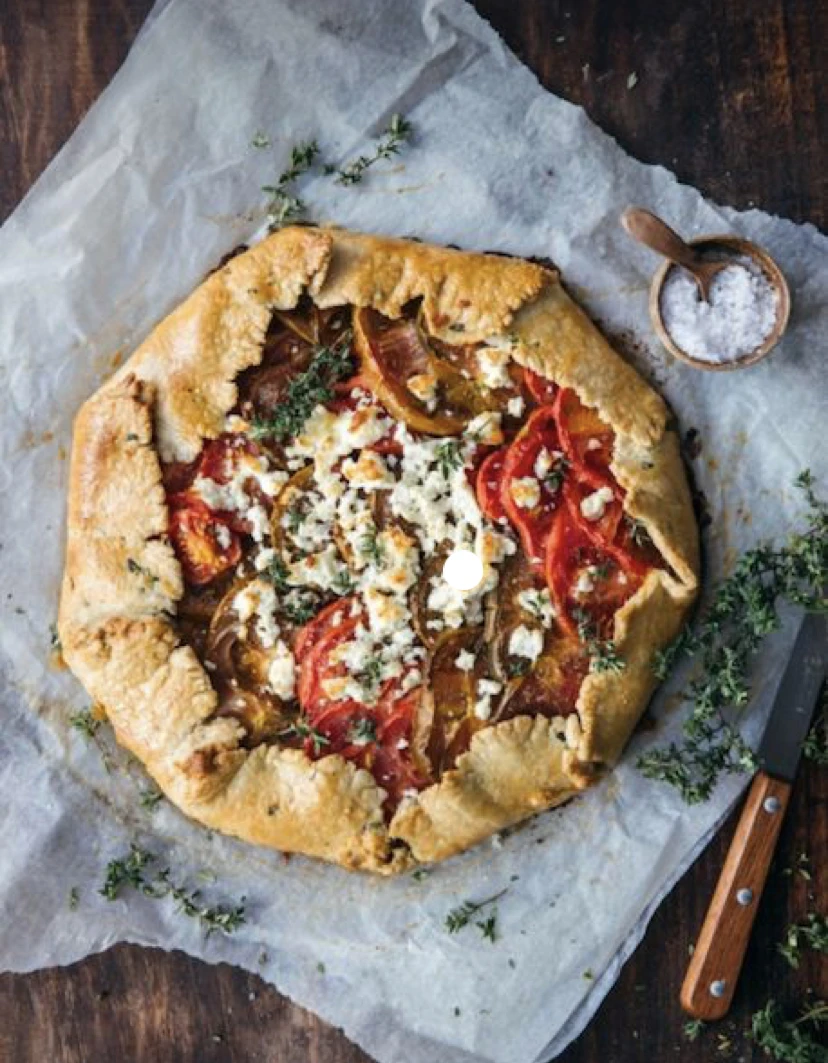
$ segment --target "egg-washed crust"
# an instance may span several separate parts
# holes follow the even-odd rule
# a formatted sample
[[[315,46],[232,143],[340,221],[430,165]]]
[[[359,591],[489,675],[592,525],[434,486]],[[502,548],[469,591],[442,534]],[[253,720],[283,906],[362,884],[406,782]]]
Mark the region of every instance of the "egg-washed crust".
[[[65,659],[113,724],[117,740],[139,758],[167,796],[189,815],[208,826],[252,842],[322,858],[350,868],[392,873],[455,854],[507,826],[565,800],[594,781],[616,761],[655,687],[652,654],[675,636],[697,592],[698,535],[676,438],[661,399],[617,354],[562,288],[557,272],[519,259],[454,251],[414,242],[329,229],[293,227],[274,234],[209,276],[146,340],[117,374],[84,404],[76,420],[70,475],[66,561],[58,627]],[[229,717],[212,718],[218,698],[196,653],[178,640],[173,619],[183,588],[182,572],[168,539],[168,519],[160,461],[195,459],[205,440],[218,436],[236,400],[235,376],[259,361],[272,310],[292,310],[306,291],[320,308],[352,303],[395,318],[411,300],[421,299],[428,330],[446,342],[472,343],[508,333],[515,360],[571,389],[611,425],[617,435],[612,470],[624,490],[626,512],[642,521],[669,568],[650,572],[638,592],[616,613],[615,642],[627,665],[622,672],[588,674],[581,688],[577,715],[568,718],[520,717],[482,729],[451,771],[415,798],[405,798],[387,826],[382,813],[384,794],[369,773],[333,754],[312,762],[302,751],[271,746],[244,749],[242,726]]]

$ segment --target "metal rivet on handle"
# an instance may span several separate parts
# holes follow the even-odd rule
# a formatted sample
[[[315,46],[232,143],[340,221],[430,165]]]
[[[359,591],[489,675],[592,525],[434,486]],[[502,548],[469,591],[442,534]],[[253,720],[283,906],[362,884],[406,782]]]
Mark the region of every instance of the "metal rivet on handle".
[[[739,905],[743,906],[747,906],[753,901],[753,893],[751,889],[747,888],[742,888],[736,892],[736,899]]]
[[[724,996],[726,988],[726,980],[717,980],[710,983],[709,991],[712,996],[719,998]]]
[[[766,798],[763,804],[764,810],[769,813],[776,813],[780,811],[781,807],[781,803],[777,797],[771,796]]]

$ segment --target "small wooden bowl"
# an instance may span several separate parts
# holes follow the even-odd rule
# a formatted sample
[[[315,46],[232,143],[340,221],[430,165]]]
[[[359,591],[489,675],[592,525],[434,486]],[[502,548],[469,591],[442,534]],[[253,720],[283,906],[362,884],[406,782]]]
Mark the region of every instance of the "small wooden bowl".
[[[654,276],[650,287],[649,310],[653,326],[663,345],[677,358],[696,368],[712,371],[729,371],[753,365],[766,357],[779,341],[786,329],[790,313],[790,292],[785,278],[777,264],[766,251],[750,241],[730,235],[705,235],[686,242],[701,250],[720,251],[733,256],[749,257],[763,273],[775,290],[778,298],[776,322],[769,335],[759,347],[740,358],[722,362],[710,362],[695,358],[679,348],[665,327],[661,313],[661,291],[670,270],[682,268],[666,259]]]

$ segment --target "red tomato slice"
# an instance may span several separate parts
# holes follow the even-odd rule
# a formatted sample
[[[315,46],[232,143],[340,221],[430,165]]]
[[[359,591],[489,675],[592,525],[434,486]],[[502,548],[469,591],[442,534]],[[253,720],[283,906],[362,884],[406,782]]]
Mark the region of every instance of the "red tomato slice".
[[[507,516],[501,496],[503,480],[504,464],[507,448],[503,447],[490,454],[484,459],[479,468],[476,481],[476,493],[479,506],[484,515],[492,521],[498,521]]]
[[[524,383],[531,396],[537,403],[542,405],[553,402],[558,391],[557,385],[552,381],[528,368],[524,368],[523,372],[524,376]]]
[[[641,581],[639,576],[625,568],[617,556],[600,547],[573,517],[568,507],[562,507],[556,516],[548,539],[546,565],[546,577],[557,612],[558,623],[566,630],[575,635],[578,628],[577,613],[583,613],[600,637],[611,636],[614,614],[637,589]],[[578,590],[581,580],[586,585],[584,590]]]
[[[294,652],[297,660],[301,660],[313,647],[331,626],[335,626],[333,619],[337,611],[342,611],[342,619],[349,615],[351,606],[355,599],[352,596],[348,598],[338,599],[326,606],[310,621],[303,626],[298,632],[294,643]]]
[[[602,486],[609,486],[619,495],[620,489],[609,470],[614,448],[614,434],[611,428],[603,422],[594,410],[583,405],[574,390],[562,389],[558,395],[555,407],[562,447],[571,465],[581,478],[596,489]]]
[[[331,659],[332,652],[344,642],[348,641],[362,620],[361,614],[352,617],[347,609],[342,609],[342,602],[340,602],[341,619],[338,611],[331,612],[328,624],[323,630],[319,630],[314,644],[300,653],[297,645],[297,659],[299,659],[299,674],[297,686],[297,692],[301,707],[309,714],[319,705],[327,703],[330,699],[324,692],[324,684],[327,680],[347,674],[346,666]]]
[[[617,497],[604,503],[604,511],[599,519],[591,520],[582,513],[581,504],[594,493],[595,489],[591,483],[570,478],[564,486],[564,497],[573,521],[581,527],[582,531],[598,545],[617,556],[620,551],[615,542],[623,516],[623,506]]]
[[[169,533],[174,549],[183,569],[186,581],[194,585],[205,585],[235,566],[241,558],[241,547],[238,536],[232,530],[226,520],[211,511],[201,500],[184,494],[172,496],[169,501],[171,508]]]
[[[514,481],[528,477],[535,478],[535,464],[542,449],[553,451],[560,449],[554,411],[551,406],[543,406],[533,412],[524,427],[507,450],[503,466],[502,487],[500,495],[505,512],[519,532],[526,553],[535,568],[542,569],[546,550],[546,542],[555,514],[561,503],[560,491],[551,489],[548,483],[539,480],[539,503],[530,509],[519,506],[513,497]]]
[[[241,435],[232,433],[223,435],[206,443],[199,458],[198,475],[210,479],[219,484],[225,485],[232,479],[242,454],[258,454],[259,450],[254,444]]]

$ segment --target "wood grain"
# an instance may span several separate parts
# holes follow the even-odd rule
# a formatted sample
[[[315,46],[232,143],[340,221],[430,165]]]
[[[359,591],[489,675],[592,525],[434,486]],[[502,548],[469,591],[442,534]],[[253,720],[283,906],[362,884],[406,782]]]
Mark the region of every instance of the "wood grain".
[[[696,944],[680,994],[681,1003],[685,1011],[694,1018],[706,1021],[721,1019],[729,1010],[738,982],[751,932],[791,795],[791,785],[759,771],[752,783],[706,917]]]
[[[715,199],[737,207],[755,206],[828,228],[828,148],[823,126],[828,108],[828,0],[569,0],[477,0],[476,5],[547,88],[579,104],[630,152],[644,161],[662,163]],[[67,968],[0,977],[0,1060],[16,1063],[193,1063],[245,1063],[256,1060],[296,1063],[364,1063],[368,1058],[338,1032],[291,1004],[256,977],[225,965],[209,966],[179,953],[120,946]],[[728,848],[733,824],[727,825],[658,910],[644,939],[586,1032],[559,1059],[561,1063],[632,1063],[641,1059],[684,1063],[758,1062],[765,1058],[743,1039],[747,1017],[772,995],[787,1006],[808,986],[828,995],[828,969],[812,952],[793,973],[775,952],[787,924],[828,906],[825,881],[828,846],[828,771],[805,764],[797,781],[729,1020],[691,1044],[684,1036],[678,995],[691,943],[695,940]],[[150,0],[0,0],[0,219],[10,213],[113,76],[150,6]],[[810,879],[794,871],[803,853],[810,856]],[[718,1032],[731,1039],[733,1050],[719,1051]]]

